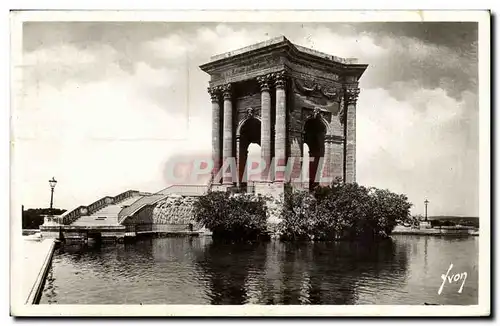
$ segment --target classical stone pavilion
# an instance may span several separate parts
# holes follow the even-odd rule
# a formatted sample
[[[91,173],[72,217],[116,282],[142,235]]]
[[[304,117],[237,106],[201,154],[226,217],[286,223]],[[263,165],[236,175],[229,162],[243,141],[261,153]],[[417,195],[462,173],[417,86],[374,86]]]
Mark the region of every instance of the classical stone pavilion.
[[[358,81],[367,68],[367,64],[358,64],[356,59],[340,58],[293,44],[283,36],[265,42],[211,57],[210,62],[199,67],[210,75],[209,90],[212,103],[212,151],[215,172],[230,158],[235,157],[238,179],[225,177],[214,181],[213,188],[248,187],[243,178],[246,165],[248,145],[252,143],[260,144],[262,160],[269,166],[284,165],[293,157],[292,178],[300,177],[301,163],[306,143],[309,151],[309,176],[315,175],[320,167],[324,176],[341,179],[345,182],[356,182],[356,105],[359,93]],[[260,193],[280,193],[287,182],[286,175],[276,168],[276,173],[270,174],[264,171],[260,180],[254,184],[254,191]],[[310,188],[317,184],[318,180],[310,176],[308,181],[297,184]]]

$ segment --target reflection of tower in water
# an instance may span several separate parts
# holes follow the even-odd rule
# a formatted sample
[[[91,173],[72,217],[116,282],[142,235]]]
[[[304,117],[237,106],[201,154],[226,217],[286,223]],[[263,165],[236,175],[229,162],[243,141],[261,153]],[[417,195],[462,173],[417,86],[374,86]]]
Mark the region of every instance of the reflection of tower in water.
[[[203,271],[210,287],[208,291],[212,304],[354,304],[360,302],[378,300],[388,293],[383,291],[387,285],[398,286],[406,274],[408,259],[406,246],[399,246],[391,240],[379,244],[363,245],[356,243],[341,242],[327,243],[289,243],[277,241],[257,244],[246,244],[242,243],[230,244],[213,242],[197,253],[196,263]],[[381,280],[388,283],[381,287]]]

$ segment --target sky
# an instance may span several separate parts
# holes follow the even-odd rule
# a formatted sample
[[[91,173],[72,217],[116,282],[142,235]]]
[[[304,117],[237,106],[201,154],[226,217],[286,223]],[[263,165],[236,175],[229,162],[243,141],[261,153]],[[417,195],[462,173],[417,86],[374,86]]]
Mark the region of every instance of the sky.
[[[479,190],[477,23],[274,23],[267,24],[235,23],[85,22],[28,22],[23,27],[22,93],[20,104],[12,110],[12,146],[13,182],[25,207],[47,207],[50,200],[49,179],[54,176],[58,181],[54,196],[54,207],[67,209],[89,204],[103,196],[115,195],[128,189],[155,192],[166,187],[165,164],[178,153],[211,153],[211,103],[207,89],[209,76],[198,68],[212,56],[283,35],[294,43],[340,57],[355,57],[369,66],[360,81],[361,91],[357,107],[357,183],[406,194],[414,205],[411,213],[423,215],[425,198],[429,199],[429,215],[479,216]]]

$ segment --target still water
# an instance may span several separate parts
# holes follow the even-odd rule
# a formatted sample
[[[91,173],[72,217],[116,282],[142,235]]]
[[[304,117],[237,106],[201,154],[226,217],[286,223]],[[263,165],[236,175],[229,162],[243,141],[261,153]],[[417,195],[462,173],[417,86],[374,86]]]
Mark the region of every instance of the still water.
[[[298,304],[414,304],[421,305],[425,303],[471,305],[478,303],[478,237],[442,237],[395,235],[392,239],[380,244],[368,246],[348,242],[295,244],[276,241],[257,244],[228,244],[213,242],[210,237],[192,238],[153,238],[140,240],[132,244],[105,245],[98,247],[67,246],[57,249],[40,304]],[[457,293],[464,281],[446,283],[439,295],[438,291],[443,282],[441,275],[446,274],[450,264],[454,265],[448,275],[466,272],[467,276],[461,293]]]

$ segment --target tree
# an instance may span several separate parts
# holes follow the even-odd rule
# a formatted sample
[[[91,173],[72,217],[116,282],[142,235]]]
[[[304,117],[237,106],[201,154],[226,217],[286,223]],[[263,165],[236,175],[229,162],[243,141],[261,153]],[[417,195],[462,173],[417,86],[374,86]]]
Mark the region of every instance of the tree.
[[[59,215],[63,214],[66,210],[62,209],[58,209],[42,208],[38,208],[34,209],[22,210],[22,229],[39,229],[40,225],[44,224],[44,215]]]
[[[357,239],[371,241],[388,237],[399,221],[409,219],[411,204],[406,196],[373,187],[369,188],[353,183],[346,184],[337,182],[327,187],[317,187],[312,194],[301,192],[286,194],[283,214],[283,218],[278,228],[281,234],[282,239],[288,240],[305,239],[324,240],[347,239]]]
[[[235,240],[253,240],[265,235],[267,230],[267,214],[264,197],[251,194],[231,194],[228,192],[209,192],[208,194],[198,197],[194,204],[194,212],[195,220],[211,230],[214,238],[223,238]]]

